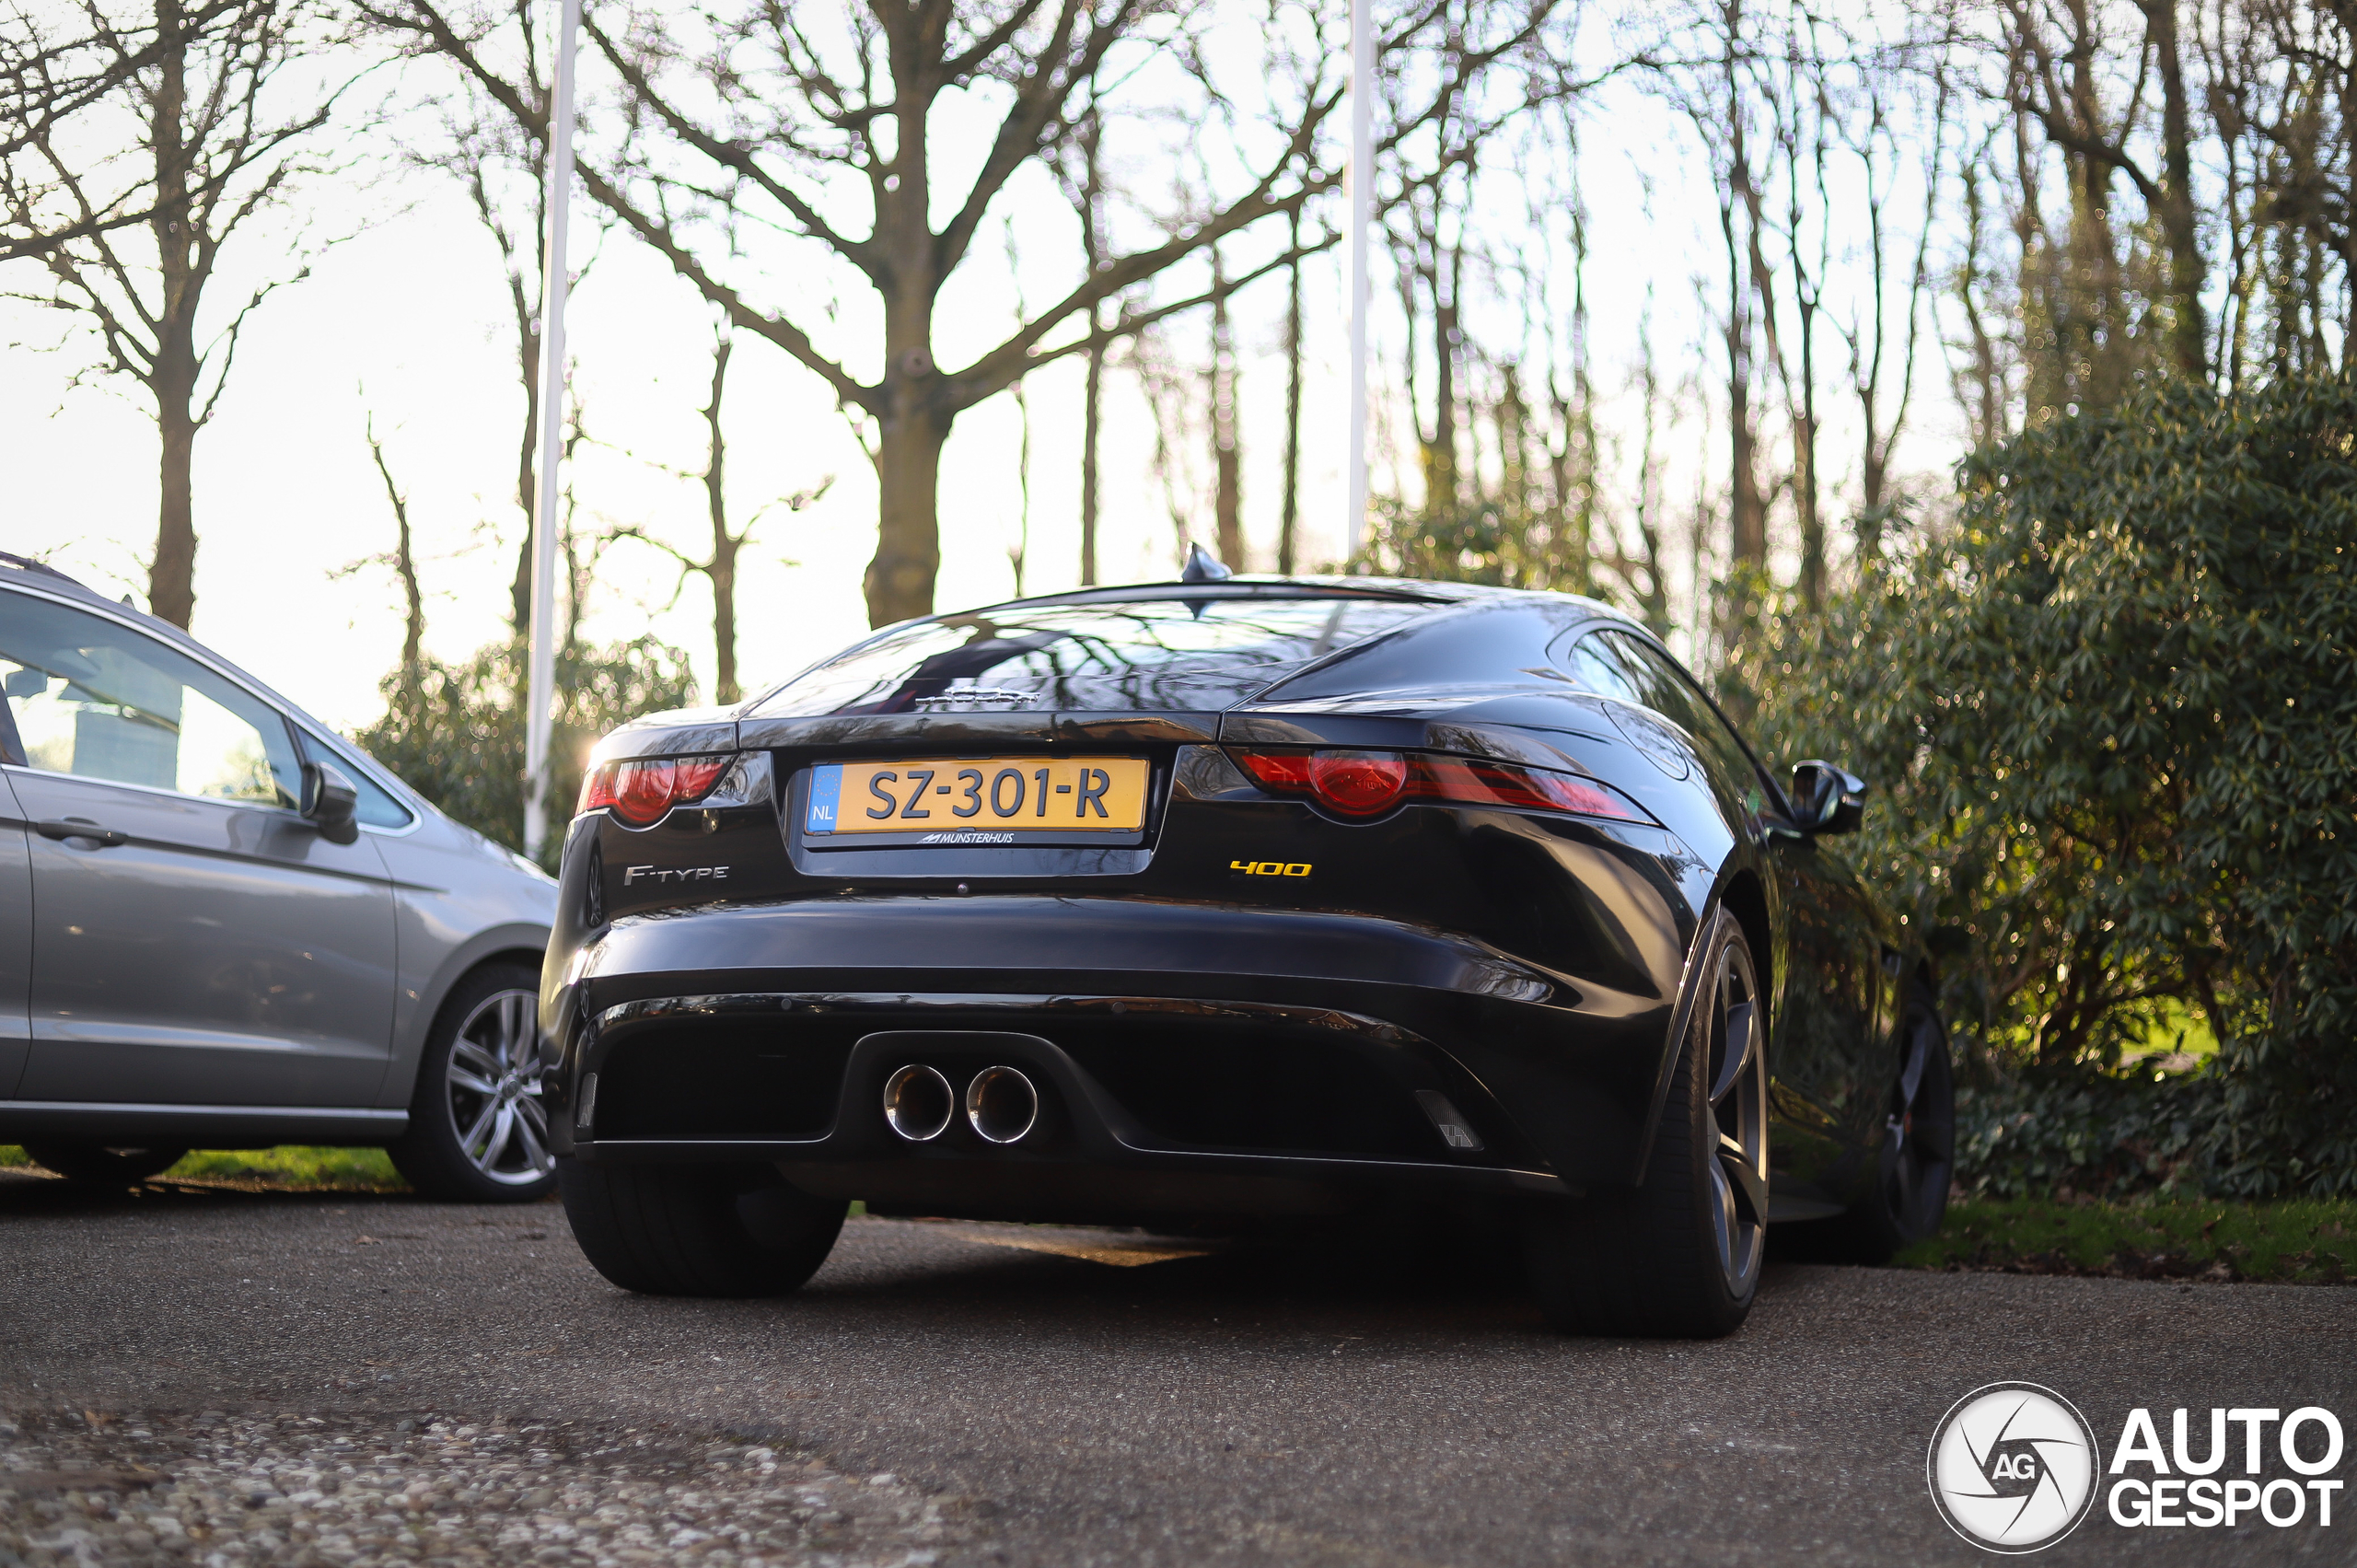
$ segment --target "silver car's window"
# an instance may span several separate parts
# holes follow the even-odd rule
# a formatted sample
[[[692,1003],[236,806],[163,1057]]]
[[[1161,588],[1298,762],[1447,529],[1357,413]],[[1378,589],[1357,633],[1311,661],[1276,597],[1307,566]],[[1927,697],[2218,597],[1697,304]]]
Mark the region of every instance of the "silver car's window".
[[[35,769],[284,808],[297,805],[301,772],[285,724],[276,711],[200,664],[129,628],[41,598],[0,594],[0,679],[27,762]]]

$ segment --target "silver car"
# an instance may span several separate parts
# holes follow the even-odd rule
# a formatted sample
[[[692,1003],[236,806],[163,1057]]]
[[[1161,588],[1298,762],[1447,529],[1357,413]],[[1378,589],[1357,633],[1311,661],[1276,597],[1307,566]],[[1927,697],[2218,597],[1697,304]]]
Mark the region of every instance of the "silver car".
[[[115,604],[43,565],[0,555],[0,1143],[17,1142],[40,1163],[72,1179],[122,1182],[162,1170],[188,1150],[295,1144],[384,1144],[412,1186],[435,1197],[491,1202],[535,1200],[553,1185],[540,1094],[537,998],[555,885],[528,862],[443,816],[330,729],[168,624]]]

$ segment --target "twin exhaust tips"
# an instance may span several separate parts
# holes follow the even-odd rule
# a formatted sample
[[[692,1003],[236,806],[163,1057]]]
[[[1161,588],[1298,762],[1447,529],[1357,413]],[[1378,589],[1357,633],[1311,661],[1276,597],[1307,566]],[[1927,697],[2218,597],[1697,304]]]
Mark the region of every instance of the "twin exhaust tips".
[[[1011,1066],[993,1065],[978,1073],[968,1085],[963,1098],[966,1119],[978,1134],[993,1144],[1012,1144],[1032,1132],[1039,1118],[1039,1098],[1028,1075]],[[906,1141],[923,1144],[939,1136],[947,1129],[958,1109],[958,1096],[947,1078],[935,1067],[912,1063],[894,1071],[882,1092],[884,1115],[892,1131]]]

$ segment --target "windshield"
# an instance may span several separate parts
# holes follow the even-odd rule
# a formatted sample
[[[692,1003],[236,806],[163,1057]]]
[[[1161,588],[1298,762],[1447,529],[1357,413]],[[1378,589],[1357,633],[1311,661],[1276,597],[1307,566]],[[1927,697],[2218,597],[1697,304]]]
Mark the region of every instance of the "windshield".
[[[940,618],[907,627],[808,671],[761,702],[755,716],[991,711],[1203,711],[1227,708],[1310,661],[1429,612],[1434,607],[1416,601],[1325,597],[1148,599],[1107,603],[1021,606]]]

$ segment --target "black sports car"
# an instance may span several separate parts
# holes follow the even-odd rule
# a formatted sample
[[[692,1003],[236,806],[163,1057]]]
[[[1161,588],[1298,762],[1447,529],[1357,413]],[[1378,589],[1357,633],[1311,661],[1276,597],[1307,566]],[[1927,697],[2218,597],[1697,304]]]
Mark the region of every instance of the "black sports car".
[[[1200,561],[1181,582],[1054,595],[894,625],[741,706],[641,720],[599,745],[568,836],[541,1013],[556,1058],[543,1084],[570,1223],[593,1264],[626,1289],[722,1296],[790,1292],[819,1266],[853,1198],[877,1213],[1200,1226],[1464,1208],[1514,1217],[1548,1319],[1575,1331],[1696,1336],[1730,1332],[1750,1308],[1771,1221],[1801,1221],[1851,1253],[1882,1254],[1936,1227],[1945,1209],[1954,1125],[1947,1049],[1926,965],[1829,842],[1858,824],[1864,785],[1821,761],[1777,780],[1653,635],[1604,605],[1568,596],[1371,578],[1233,579]]]

